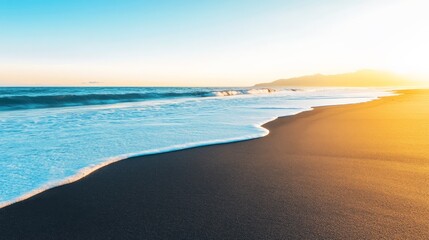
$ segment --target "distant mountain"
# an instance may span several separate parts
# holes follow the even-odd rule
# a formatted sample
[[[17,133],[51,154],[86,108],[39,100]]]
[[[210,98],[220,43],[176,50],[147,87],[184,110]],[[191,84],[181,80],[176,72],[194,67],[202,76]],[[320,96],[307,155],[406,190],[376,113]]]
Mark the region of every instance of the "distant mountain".
[[[296,86],[309,86],[332,87],[341,86],[348,87],[378,87],[401,86],[412,86],[418,84],[403,77],[390,73],[372,70],[361,70],[352,73],[348,73],[333,75],[324,75],[320,74],[277,80],[273,82],[267,83],[256,84],[255,87],[273,87]]]

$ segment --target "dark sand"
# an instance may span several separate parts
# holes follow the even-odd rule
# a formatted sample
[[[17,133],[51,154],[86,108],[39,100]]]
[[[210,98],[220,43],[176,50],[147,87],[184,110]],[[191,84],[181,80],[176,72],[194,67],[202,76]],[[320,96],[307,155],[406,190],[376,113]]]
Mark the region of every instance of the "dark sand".
[[[107,166],[74,183],[49,190],[24,201],[0,209],[0,239],[298,239],[429,239],[429,90],[403,92],[403,96],[389,97],[368,103],[320,108],[294,116],[279,119],[265,125],[272,133],[264,138],[236,143],[203,147],[168,153],[128,159]]]

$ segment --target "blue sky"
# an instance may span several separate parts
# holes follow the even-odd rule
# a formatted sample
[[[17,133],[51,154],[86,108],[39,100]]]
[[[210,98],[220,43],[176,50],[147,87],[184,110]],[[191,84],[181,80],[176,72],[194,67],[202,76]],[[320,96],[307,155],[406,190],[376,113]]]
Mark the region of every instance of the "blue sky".
[[[167,49],[173,49],[179,51],[185,51],[200,47],[202,51],[207,47],[215,45],[221,45],[220,40],[226,44],[237,41],[242,41],[244,37],[250,37],[257,31],[263,31],[264,24],[280,24],[274,20],[260,21],[267,15],[276,14],[277,8],[298,8],[304,3],[277,1],[265,2],[248,0],[234,1],[161,1],[130,1],[124,0],[88,1],[37,1],[1,1],[0,23],[6,34],[2,38],[3,51],[11,58],[51,58],[65,58],[78,56],[90,57],[91,53],[107,55],[126,54],[134,55],[132,50],[144,50],[144,54],[150,55],[158,50]]]
[[[410,52],[405,47],[416,44],[412,41],[404,43],[402,38],[393,43],[388,40],[396,36],[396,32],[409,29],[408,25],[423,21],[419,12],[424,1],[371,1],[286,1],[274,0],[260,1],[252,0],[184,1],[160,0],[155,1],[107,0],[42,1],[38,0],[0,0],[0,85],[84,85],[90,82],[98,82],[102,85],[247,85],[278,78],[321,72],[330,73],[354,70],[361,68],[379,68],[417,73],[421,69],[395,69],[399,66],[414,66],[416,64],[390,60],[386,62],[382,55],[399,58]],[[414,18],[404,24],[390,21],[403,11]],[[414,28],[408,35],[426,40],[428,35]],[[386,20],[377,19],[386,12]],[[388,46],[379,45],[383,41],[389,41]],[[399,43],[402,52],[394,49]]]

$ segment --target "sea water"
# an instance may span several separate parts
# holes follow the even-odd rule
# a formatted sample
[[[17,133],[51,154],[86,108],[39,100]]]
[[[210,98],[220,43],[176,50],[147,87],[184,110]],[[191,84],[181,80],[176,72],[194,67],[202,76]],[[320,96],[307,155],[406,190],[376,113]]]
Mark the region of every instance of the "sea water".
[[[262,137],[269,133],[261,125],[280,116],[293,115],[320,106],[356,103],[368,101],[393,94],[387,90],[356,88],[273,89],[261,88],[101,88],[0,88],[0,207],[27,197],[51,187],[73,181],[106,164],[132,156],[163,152],[210,144],[223,143]]]

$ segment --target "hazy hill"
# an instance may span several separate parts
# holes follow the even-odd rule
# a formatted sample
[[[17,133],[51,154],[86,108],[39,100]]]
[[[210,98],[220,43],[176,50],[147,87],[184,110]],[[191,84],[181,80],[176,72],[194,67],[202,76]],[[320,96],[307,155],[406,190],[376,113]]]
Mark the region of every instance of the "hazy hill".
[[[385,72],[370,70],[361,70],[356,72],[333,75],[324,75],[320,74],[277,80],[273,82],[267,83],[256,84],[255,86],[260,87],[272,87],[295,86],[311,86],[332,87],[336,86],[353,87],[377,87],[400,86],[412,86],[418,84],[403,77],[393,74]]]

